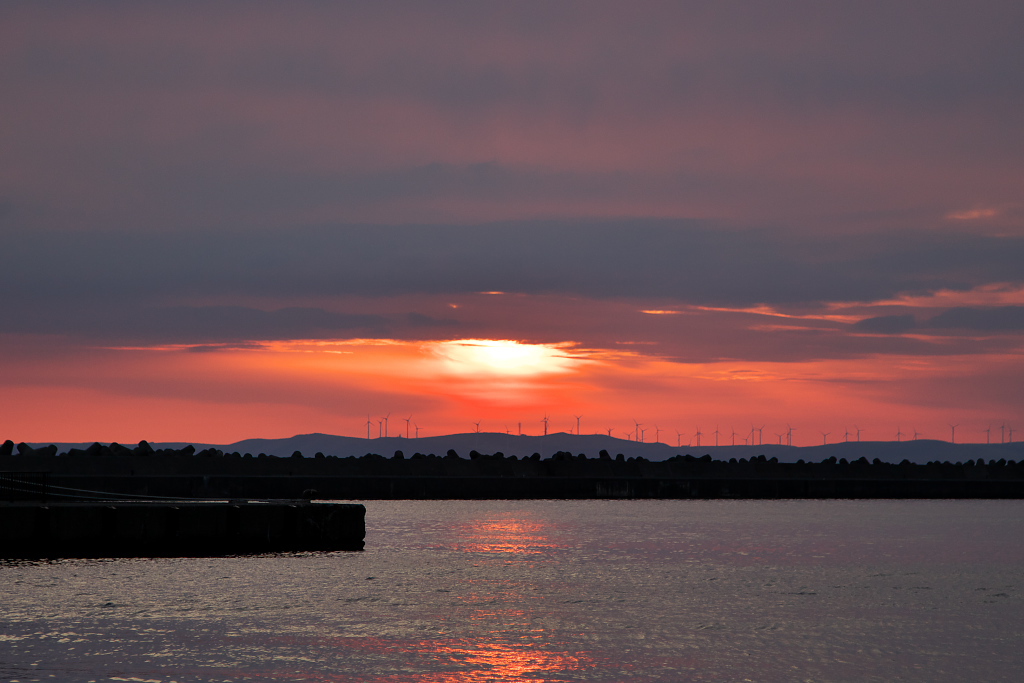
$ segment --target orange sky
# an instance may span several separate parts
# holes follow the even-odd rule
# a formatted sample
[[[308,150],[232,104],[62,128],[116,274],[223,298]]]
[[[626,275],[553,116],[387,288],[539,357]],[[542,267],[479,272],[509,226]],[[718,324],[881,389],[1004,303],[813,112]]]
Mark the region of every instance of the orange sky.
[[[1021,125],[1024,5],[1004,2],[776,3],[745,7],[652,1],[643,7],[585,2],[432,5],[363,3],[175,7],[98,1],[54,10],[42,2],[0,5],[0,437],[20,441],[229,441],[317,432],[362,436],[387,414],[392,435],[415,423],[424,435],[480,430],[539,432],[575,429],[624,436],[640,421],[647,440],[729,442],[762,425],[766,443],[792,427],[796,445],[840,441],[860,427],[862,439],[924,437],[979,441],[1024,425],[1024,129]]]
[[[644,440],[696,445],[696,430],[703,431],[702,444],[713,444],[717,428],[721,444],[743,443],[755,425],[766,442],[774,442],[792,426],[795,446],[854,438],[858,425],[865,440],[895,440],[898,428],[907,437],[949,438],[949,423],[960,424],[960,441],[984,441],[983,428],[1015,423],[996,395],[965,406],[960,396],[941,396],[942,390],[955,391],[957,381],[974,381],[980,370],[993,377],[1020,367],[1017,354],[979,358],[889,356],[870,359],[793,362],[730,362],[680,363],[645,353],[644,349],[587,349],[575,344],[522,344],[510,341],[317,340],[263,343],[253,347],[197,351],[192,347],[83,350],[65,362],[45,355],[34,359],[41,367],[23,369],[35,384],[7,385],[1,400],[5,423],[19,426],[10,437],[26,441],[141,440],[226,443],[254,436],[281,437],[312,431],[365,437],[367,417],[371,422],[370,435],[376,437],[387,414],[389,435],[429,436],[475,430],[540,434],[547,415],[549,431],[575,431],[577,414],[583,433],[608,432],[624,439],[641,422]]]

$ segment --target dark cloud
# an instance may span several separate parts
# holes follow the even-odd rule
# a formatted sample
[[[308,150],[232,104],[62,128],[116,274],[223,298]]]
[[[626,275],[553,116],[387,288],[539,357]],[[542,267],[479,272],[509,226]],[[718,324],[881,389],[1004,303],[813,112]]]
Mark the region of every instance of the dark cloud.
[[[2,329],[9,331],[78,332],[95,336],[106,330],[140,338],[198,342],[249,339],[412,334],[415,328],[449,328],[463,324],[427,309],[399,312],[391,305],[378,315],[353,314],[316,307],[251,306],[240,302],[356,297],[457,296],[489,291],[588,298],[592,300],[655,299],[663,303],[739,307],[761,304],[812,307],[824,302],[875,301],[943,289],[965,290],[994,282],[1023,282],[1024,238],[979,236],[949,232],[896,232],[883,235],[809,238],[765,229],[727,230],[694,221],[625,220],[596,222],[516,222],[470,226],[344,226],[268,231],[153,234],[135,233],[1,232],[0,249],[7,259],[0,274]],[[975,327],[981,329],[1019,329],[1020,308],[955,310],[932,319],[928,327]],[[910,315],[872,317],[854,326],[853,330],[894,334],[910,329],[914,317]],[[215,307],[200,303],[212,299],[240,304]]]
[[[993,282],[1023,282],[1024,238],[905,232],[885,235],[810,238],[765,230],[725,230],[692,221],[625,220],[593,222],[527,222],[465,226],[348,226],[237,233],[2,233],[0,244],[8,264],[0,274],[0,283],[10,298],[52,303],[69,300],[154,300],[175,296],[388,296],[413,293],[448,294],[494,291],[596,297],[658,297],[691,304],[746,305],[761,303],[782,305],[829,301],[869,301],[940,289],[962,290]]]
[[[900,334],[908,331],[912,329],[916,326],[916,321],[914,316],[909,314],[903,315],[891,315],[871,317],[860,321],[853,325],[853,329],[857,331],[882,334]]]
[[[990,332],[1015,332],[1024,331],[1024,306],[1001,306],[997,307],[958,307],[950,309],[931,318],[924,324],[928,327],[942,329],[957,329]]]
[[[141,339],[159,339],[170,342],[199,342],[229,339],[256,339],[260,340],[318,338],[350,334],[356,330],[379,334],[385,329],[385,319],[376,316],[350,315],[329,312],[322,309],[306,307],[293,307],[267,311],[239,306],[182,307],[147,309],[126,322],[131,326],[120,334],[138,335]]]
[[[436,318],[415,312],[410,312],[405,316],[405,320],[410,326],[418,328],[433,328],[456,327],[460,326],[459,321],[449,318]]]
[[[367,337],[403,337],[406,329],[444,329],[459,326],[458,321],[437,319],[414,312],[392,318],[386,316],[338,313],[312,307],[294,307],[266,310],[243,306],[191,306],[151,307],[135,302],[92,302],[86,307],[69,308],[60,306],[29,309],[7,309],[0,331],[27,334],[70,334],[115,344],[197,344],[199,350],[218,350],[222,348],[236,348],[247,340],[276,340]]]
[[[727,230],[693,221],[622,220],[618,221],[521,222],[466,226],[342,226],[265,231],[156,234],[135,233],[7,232],[0,234],[0,245],[8,263],[0,277],[5,292],[29,298],[145,298],[194,293],[205,295],[343,295],[385,296],[412,293],[460,293],[490,291],[569,294],[596,297],[664,297],[687,303],[737,304],[876,300],[907,292],[966,289],[993,282],[1023,282],[1024,238],[979,237],[955,232],[915,232],[813,239],[763,229]]]

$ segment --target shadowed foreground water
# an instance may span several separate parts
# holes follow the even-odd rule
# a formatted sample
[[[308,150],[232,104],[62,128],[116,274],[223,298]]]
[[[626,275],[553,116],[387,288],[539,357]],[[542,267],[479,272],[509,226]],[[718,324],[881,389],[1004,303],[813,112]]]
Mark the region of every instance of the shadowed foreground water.
[[[9,681],[558,681],[1016,681],[1024,670],[1022,598],[1024,579],[1024,501],[368,501],[365,552],[225,558],[8,563],[0,565],[0,680]]]

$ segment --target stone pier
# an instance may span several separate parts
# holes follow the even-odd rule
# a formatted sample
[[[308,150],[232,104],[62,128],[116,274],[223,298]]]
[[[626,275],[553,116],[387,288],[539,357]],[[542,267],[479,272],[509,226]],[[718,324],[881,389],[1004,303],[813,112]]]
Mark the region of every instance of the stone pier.
[[[0,557],[117,557],[216,556],[285,551],[360,550],[364,547],[364,505],[275,500],[271,501],[204,501],[61,503],[20,502],[0,503]]]

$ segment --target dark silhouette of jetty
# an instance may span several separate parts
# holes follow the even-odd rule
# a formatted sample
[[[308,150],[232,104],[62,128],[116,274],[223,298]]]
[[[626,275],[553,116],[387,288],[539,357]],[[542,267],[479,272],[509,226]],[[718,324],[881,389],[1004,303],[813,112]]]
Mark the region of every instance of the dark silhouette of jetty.
[[[192,446],[176,450],[154,449],[144,441],[132,450],[113,444],[57,455],[55,446],[34,449],[22,443],[16,449],[9,440],[0,446],[0,558],[86,557],[215,556],[286,551],[362,550],[365,536],[365,506],[358,504],[312,502],[316,491],[306,490],[292,499],[205,495],[160,494],[149,491],[182,488],[158,483],[182,480],[162,472],[134,480],[134,468],[128,467],[126,480],[121,466],[127,458],[131,465],[144,458],[154,463],[196,457]],[[66,466],[75,462],[96,464],[91,475],[74,475]],[[37,465],[39,469],[26,469],[24,465]]]
[[[308,501],[126,500],[77,501],[23,500],[0,503],[0,557],[126,557],[217,556],[286,551],[359,550],[363,549],[365,509],[363,505],[315,503]],[[8,486],[20,480],[8,474],[5,478]]]

